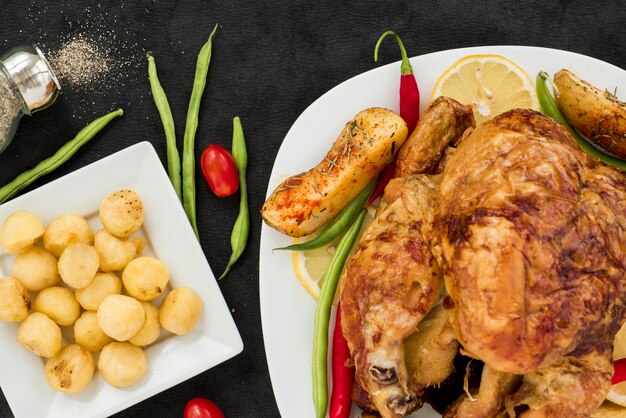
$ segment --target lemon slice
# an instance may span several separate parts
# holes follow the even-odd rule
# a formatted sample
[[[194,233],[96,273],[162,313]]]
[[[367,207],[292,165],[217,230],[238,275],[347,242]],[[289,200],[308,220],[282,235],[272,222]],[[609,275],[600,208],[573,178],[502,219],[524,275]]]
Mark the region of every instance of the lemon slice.
[[[614,403],[623,407],[626,407],[626,381],[611,386],[610,390],[607,394],[606,399]]]
[[[626,416],[626,408],[612,403],[607,401],[606,401],[590,416],[593,418],[622,418]]]
[[[620,330],[619,330],[615,336],[614,342],[613,353],[613,360],[617,360],[621,359],[626,358],[626,324],[624,324]]]
[[[312,296],[317,299],[322,285],[324,276],[329,266],[336,247],[341,237],[322,247],[313,250],[305,251],[292,251],[292,261],[294,272],[299,282],[307,291]],[[364,220],[357,242],[369,224],[373,221],[376,208],[372,206],[367,206],[368,213]],[[316,233],[304,239],[294,238],[294,244],[315,238]]]
[[[508,110],[516,108],[529,108],[539,110],[539,105],[534,86],[527,74],[516,64],[506,58],[499,55],[469,55],[457,61],[440,76],[436,83],[431,99],[432,100],[440,96],[446,96],[454,99],[464,104],[472,104],[477,125],[482,123]]]

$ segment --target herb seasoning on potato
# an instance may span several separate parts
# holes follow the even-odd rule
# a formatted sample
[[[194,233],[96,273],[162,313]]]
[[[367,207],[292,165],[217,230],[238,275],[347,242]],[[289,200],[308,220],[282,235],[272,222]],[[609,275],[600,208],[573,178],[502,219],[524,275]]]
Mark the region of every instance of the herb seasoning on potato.
[[[310,234],[330,220],[368,184],[373,181],[380,171],[393,160],[397,152],[404,143],[408,133],[407,125],[401,117],[389,110],[381,108],[370,108],[359,113],[345,127],[325,157],[317,166],[306,172],[287,178],[269,197],[261,209],[262,217],[268,225],[290,236],[298,237]]]

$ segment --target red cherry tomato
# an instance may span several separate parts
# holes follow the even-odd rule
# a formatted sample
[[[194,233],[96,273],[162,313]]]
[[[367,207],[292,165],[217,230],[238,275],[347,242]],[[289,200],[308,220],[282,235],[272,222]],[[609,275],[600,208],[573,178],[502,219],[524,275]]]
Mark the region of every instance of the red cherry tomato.
[[[237,168],[234,160],[231,154],[224,148],[215,144],[210,144],[204,151],[201,156],[201,167],[206,181],[214,194],[219,197],[225,197],[233,195],[238,190],[239,184],[239,180]]]
[[[198,397],[190,400],[187,404],[184,411],[184,418],[225,418],[225,416],[217,405],[207,399]]]

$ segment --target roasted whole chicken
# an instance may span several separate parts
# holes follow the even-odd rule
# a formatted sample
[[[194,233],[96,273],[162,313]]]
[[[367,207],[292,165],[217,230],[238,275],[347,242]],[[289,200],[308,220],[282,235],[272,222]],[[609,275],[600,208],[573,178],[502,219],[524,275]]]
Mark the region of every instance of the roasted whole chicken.
[[[355,400],[363,409],[387,417],[402,417],[421,406],[425,389],[441,384],[452,372],[456,353],[484,363],[478,388],[469,388],[443,413],[445,417],[471,418],[476,417],[588,417],[601,404],[610,386],[612,341],[623,321],[626,286],[626,179],[623,174],[602,164],[581,150],[568,132],[553,120],[531,110],[515,109],[475,128],[471,109],[447,98],[439,98],[429,107],[399,153],[396,177],[387,187],[374,221],[366,230],[341,279],[342,328],[349,345],[356,370]]]

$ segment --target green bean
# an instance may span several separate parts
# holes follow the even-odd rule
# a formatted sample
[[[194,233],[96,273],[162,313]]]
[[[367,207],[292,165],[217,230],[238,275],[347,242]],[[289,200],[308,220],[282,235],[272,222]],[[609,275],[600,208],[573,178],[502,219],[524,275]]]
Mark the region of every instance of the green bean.
[[[327,374],[328,336],[330,313],[338,282],[349,253],[354,245],[367,213],[367,209],[361,209],[361,212],[340,241],[334,253],[329,266],[324,276],[316,310],[314,328],[313,363],[312,371],[313,379],[313,397],[317,418],[324,418],[326,414],[328,399]]]
[[[201,100],[205,88],[207,75],[212,53],[212,41],[218,25],[216,24],[207,41],[200,51],[198,55],[193,86],[188,108],[184,138],[182,165],[183,206],[197,238],[199,239],[196,217],[195,163],[195,157],[194,153],[195,141],[195,135],[198,124],[198,118]]]
[[[542,113],[555,119],[567,128],[582,149],[594,157],[611,166],[618,168],[622,170],[626,170],[626,161],[620,159],[605,153],[593,145],[585,138],[581,135],[570,125],[562,114],[555,99],[548,88],[547,81],[551,81],[550,77],[545,71],[541,71],[537,76],[536,81],[536,90]]]
[[[280,250],[303,251],[312,250],[323,246],[331,242],[347,230],[361,211],[376,185],[375,181],[366,186],[356,197],[345,206],[342,210],[321,232],[318,236],[311,240],[303,243],[290,245],[286,247],[274,248],[274,250]]]
[[[176,142],[175,126],[169,103],[166,95],[159,81],[155,62],[154,58],[150,52],[147,53],[148,65],[148,71],[152,94],[155,104],[160,115],[165,134],[167,150],[168,174],[178,198],[182,201],[181,182],[181,164]]]
[[[88,142],[99,132],[113,119],[123,114],[123,110],[119,109],[95,120],[80,130],[74,138],[65,144],[52,156],[41,162],[31,169],[19,175],[11,182],[0,188],[0,203],[3,203],[13,197],[20,191],[32,183],[39,178],[53,171],[68,160],[84,145]]]
[[[239,117],[234,117],[233,122],[232,155],[238,170],[240,195],[240,210],[231,233],[231,243],[232,253],[227,266],[222,274],[219,278],[220,280],[226,276],[232,266],[239,258],[242,254],[246,246],[249,234],[249,211],[247,193],[246,171],[247,167],[247,152],[244,134]]]

